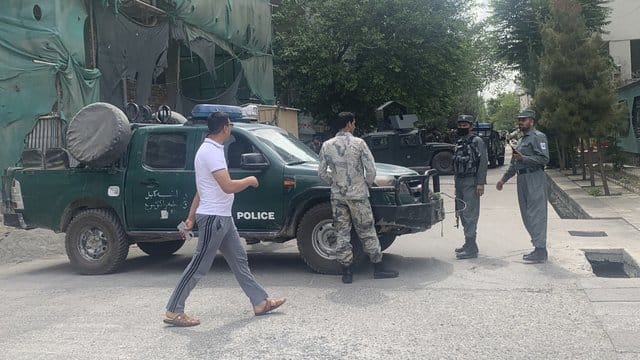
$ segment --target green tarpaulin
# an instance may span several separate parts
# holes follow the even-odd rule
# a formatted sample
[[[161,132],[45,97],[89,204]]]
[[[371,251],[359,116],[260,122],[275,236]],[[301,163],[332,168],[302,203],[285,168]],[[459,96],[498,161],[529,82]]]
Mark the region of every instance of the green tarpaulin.
[[[0,170],[14,165],[19,158],[23,147],[24,138],[31,131],[39,116],[48,114],[57,109],[63,119],[69,119],[85,104],[98,101],[98,79],[100,75],[99,70],[88,70],[84,68],[84,47],[83,30],[87,16],[83,0],[69,0],[62,2],[44,1],[5,0],[0,18],[0,86],[0,143],[2,147],[0,154]]]
[[[271,54],[271,6],[268,0],[170,0],[176,9],[171,14],[187,23],[214,35],[238,47],[257,55]]]

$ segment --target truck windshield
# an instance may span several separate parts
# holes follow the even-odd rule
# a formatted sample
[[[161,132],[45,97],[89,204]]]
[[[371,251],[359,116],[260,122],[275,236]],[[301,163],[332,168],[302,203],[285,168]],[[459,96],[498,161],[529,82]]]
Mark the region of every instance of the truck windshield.
[[[257,129],[252,133],[272,149],[288,164],[310,162],[317,162],[318,158],[316,153],[299,140],[286,132],[273,129]]]

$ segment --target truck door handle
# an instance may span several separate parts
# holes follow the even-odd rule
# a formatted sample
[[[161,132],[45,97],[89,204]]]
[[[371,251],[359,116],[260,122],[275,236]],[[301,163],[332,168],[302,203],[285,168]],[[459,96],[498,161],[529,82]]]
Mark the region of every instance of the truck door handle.
[[[160,185],[159,184],[157,180],[153,179],[148,179],[140,182],[141,185],[150,186],[156,187]]]

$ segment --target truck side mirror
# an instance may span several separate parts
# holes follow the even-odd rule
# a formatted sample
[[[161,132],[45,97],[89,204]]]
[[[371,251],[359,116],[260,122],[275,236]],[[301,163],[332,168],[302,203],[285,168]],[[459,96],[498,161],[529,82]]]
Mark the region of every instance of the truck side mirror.
[[[268,168],[269,164],[263,154],[259,153],[247,153],[241,155],[240,165],[242,169],[249,170],[262,170]]]

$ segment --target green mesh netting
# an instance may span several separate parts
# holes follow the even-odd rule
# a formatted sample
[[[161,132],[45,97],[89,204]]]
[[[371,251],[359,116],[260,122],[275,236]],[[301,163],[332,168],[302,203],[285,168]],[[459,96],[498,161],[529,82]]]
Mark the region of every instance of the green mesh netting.
[[[0,154],[0,169],[12,166],[19,160],[24,144],[25,137],[32,129],[39,116],[49,114],[56,107],[63,119],[69,119],[84,105],[99,100],[98,79],[100,75],[99,70],[88,70],[84,68],[84,22],[87,16],[83,0],[52,1],[46,2],[41,1],[5,0],[0,18],[0,86],[0,143],[2,147]]]
[[[186,34],[189,42],[198,39],[204,39],[220,47],[225,51],[240,61],[245,77],[250,88],[254,94],[264,102],[269,104],[273,103],[275,99],[273,81],[273,61],[272,56],[267,54],[261,55],[256,55],[246,58],[241,58],[237,55],[229,44],[214,34],[205,31],[199,28],[189,25],[185,25]]]
[[[231,43],[236,46],[249,51],[257,55],[270,54],[271,46],[271,8],[268,0],[220,0],[216,1],[206,0],[170,0],[175,7],[175,11],[171,15]]]

